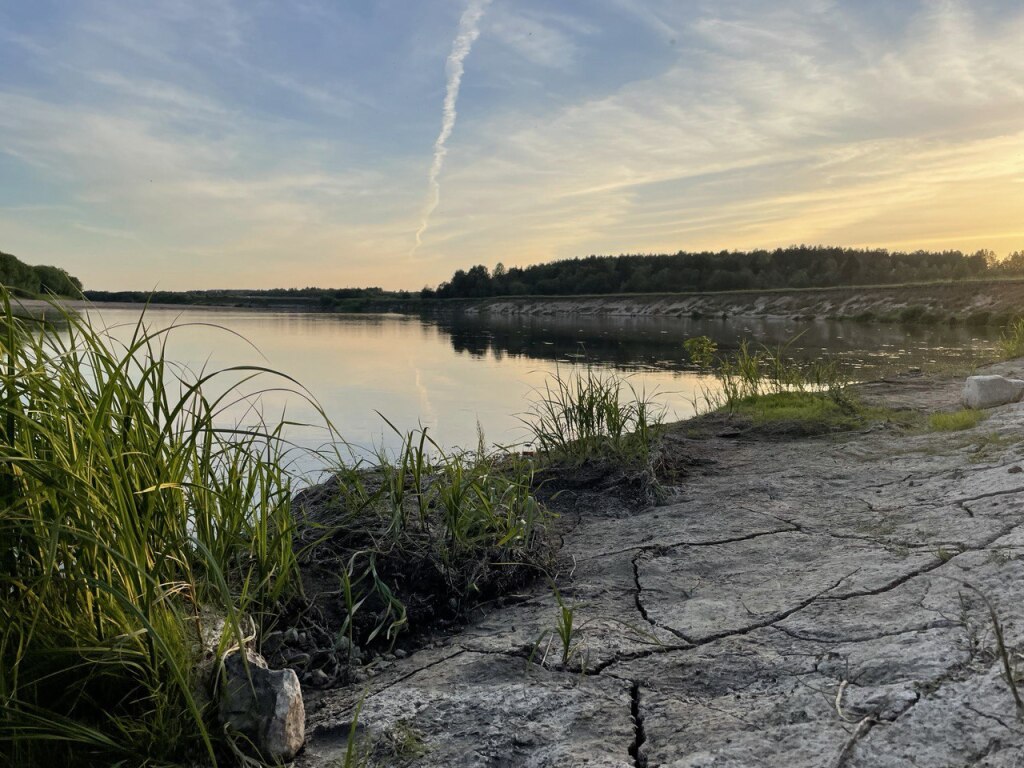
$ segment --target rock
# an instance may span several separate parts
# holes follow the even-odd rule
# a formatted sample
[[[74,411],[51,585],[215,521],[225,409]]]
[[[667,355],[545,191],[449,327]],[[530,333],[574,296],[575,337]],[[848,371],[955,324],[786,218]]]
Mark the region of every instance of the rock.
[[[963,404],[969,408],[986,409],[1021,400],[1024,395],[1024,381],[1017,379],[1011,379],[998,375],[982,375],[968,377],[965,383],[962,396]]]
[[[292,669],[270,670],[262,657],[251,651],[246,651],[248,662],[247,666],[240,652],[235,650],[224,659],[221,683],[220,702],[220,715],[222,722],[249,742],[264,760],[275,763],[291,761],[304,743],[305,713],[298,677]]]

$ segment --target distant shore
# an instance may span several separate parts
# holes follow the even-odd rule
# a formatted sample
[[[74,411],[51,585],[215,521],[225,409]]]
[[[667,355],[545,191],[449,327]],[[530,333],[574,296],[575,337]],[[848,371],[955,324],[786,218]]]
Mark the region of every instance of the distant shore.
[[[597,296],[523,297],[504,297],[479,300],[465,307],[466,313],[501,315],[576,315],[688,317],[780,317],[800,319],[838,319],[868,321],[936,323],[941,322],[960,322],[979,325],[1002,324],[1020,315],[1024,309],[1024,280],[988,280],[897,285],[680,294],[624,294]]]
[[[904,284],[800,289],[782,289],[695,293],[640,293],[569,296],[514,296],[465,299],[363,298],[348,300],[327,306],[314,299],[292,298],[270,302],[265,299],[234,299],[229,303],[150,303],[148,308],[161,310],[256,311],[330,313],[464,313],[472,315],[711,317],[778,317],[804,320],[835,319],[875,322],[936,323],[948,322],[982,326],[1004,324],[1024,314],[1024,280],[1002,279]],[[65,298],[60,304],[69,309],[138,309],[145,306],[142,302],[73,300]],[[52,305],[44,300],[18,299],[15,303],[31,315]]]

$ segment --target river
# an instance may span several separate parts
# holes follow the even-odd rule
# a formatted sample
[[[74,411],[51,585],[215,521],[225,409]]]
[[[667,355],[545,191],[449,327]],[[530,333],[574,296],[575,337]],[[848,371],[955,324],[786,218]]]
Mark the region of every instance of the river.
[[[470,317],[463,315],[424,317],[384,314],[320,314],[188,309],[147,309],[144,322],[152,329],[178,326],[169,334],[168,357],[193,371],[239,365],[263,365],[286,374],[307,389],[347,444],[342,452],[347,459],[364,459],[395,446],[398,440],[385,418],[402,432],[423,425],[440,446],[476,447],[479,427],[489,444],[521,444],[529,438],[522,422],[537,391],[553,375],[585,364],[626,374],[634,386],[655,394],[672,420],[690,417],[705,390],[715,391],[715,379],[692,369],[686,359],[682,342],[689,337],[707,334],[724,349],[734,348],[742,338],[776,347],[782,344],[794,358],[836,357],[859,380],[909,368],[957,365],[994,356],[998,343],[998,329],[943,325],[931,326],[754,318],[707,319],[631,317]],[[246,393],[271,389],[225,412],[226,420],[246,421],[257,406],[269,421],[284,417],[297,423],[288,434],[301,447],[321,447],[329,438],[317,409],[300,396],[276,388],[295,388],[290,381],[263,376],[244,385]],[[102,308],[89,313],[123,339],[139,319],[138,309]]]

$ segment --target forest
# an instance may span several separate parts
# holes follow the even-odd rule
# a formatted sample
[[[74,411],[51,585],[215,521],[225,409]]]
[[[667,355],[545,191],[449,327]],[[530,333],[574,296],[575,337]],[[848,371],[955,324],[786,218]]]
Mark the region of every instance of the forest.
[[[25,297],[33,297],[41,295],[53,295],[78,298],[82,295],[82,284],[79,279],[70,275],[61,268],[43,265],[35,266],[26,264],[11,254],[0,252],[0,285],[5,286],[17,295]]]
[[[482,264],[457,272],[435,289],[425,288],[419,294],[424,298],[472,298],[513,295],[575,295],[628,293],[697,292],[869,285],[885,285],[918,282],[1024,276],[1024,251],[1017,251],[1002,259],[987,249],[968,254],[957,250],[900,252],[883,249],[861,249],[805,245],[769,250],[702,252],[681,252],[671,255],[648,255],[590,256],[509,269],[499,262],[492,271]]]

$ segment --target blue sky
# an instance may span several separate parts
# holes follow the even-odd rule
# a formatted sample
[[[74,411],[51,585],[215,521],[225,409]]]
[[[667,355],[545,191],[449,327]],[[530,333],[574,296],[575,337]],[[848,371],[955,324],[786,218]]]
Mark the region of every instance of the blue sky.
[[[412,249],[431,196],[428,180],[447,87],[446,67],[468,0],[303,0],[287,3],[234,0],[176,0],[167,2],[0,0],[0,249],[32,262],[62,265],[94,289],[377,285],[417,289],[474,263],[514,265],[585,254],[766,247],[800,242],[905,247],[1024,250],[1024,7],[1018,2],[775,0],[712,2],[676,0],[471,0],[481,11],[458,91],[457,116],[437,178],[439,194],[420,247]]]

